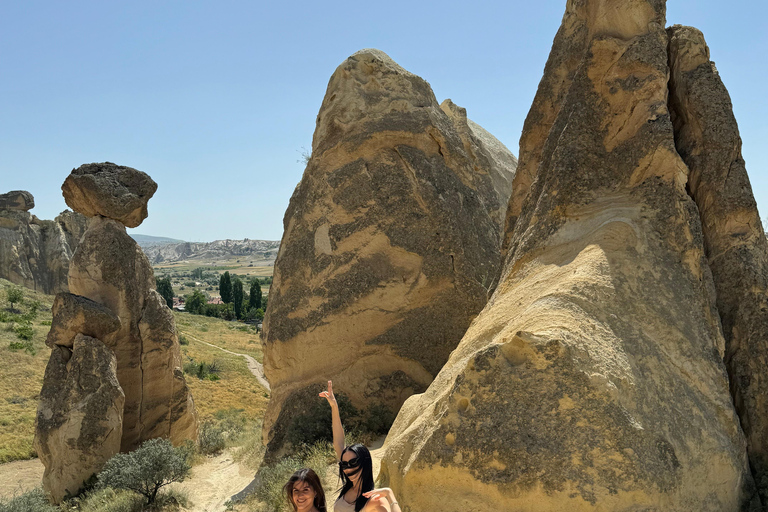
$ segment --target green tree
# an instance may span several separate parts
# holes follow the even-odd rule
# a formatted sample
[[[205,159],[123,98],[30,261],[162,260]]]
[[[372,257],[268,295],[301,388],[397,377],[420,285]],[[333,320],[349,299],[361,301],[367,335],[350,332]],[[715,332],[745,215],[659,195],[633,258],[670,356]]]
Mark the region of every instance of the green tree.
[[[11,309],[13,309],[14,303],[21,303],[23,300],[23,293],[21,289],[14,287],[9,287],[6,291],[8,301],[11,305]]]
[[[261,286],[259,282],[258,277],[252,280],[250,288],[249,305],[249,309],[258,309],[262,307],[262,293]]]
[[[161,278],[156,278],[156,288],[158,292],[165,300],[167,306],[172,309],[173,307],[173,297],[174,295],[172,285],[170,278],[166,276],[167,277]]]
[[[233,295],[234,309],[236,318],[239,319],[242,317],[243,309],[243,294],[244,296],[243,283],[239,278],[235,277],[233,284],[232,295]]]
[[[207,300],[205,296],[202,292],[198,290],[194,290],[192,294],[187,295],[185,299],[185,311],[196,314],[204,314],[205,308],[207,304]]]
[[[132,452],[126,454],[122,453],[117,454],[110,459],[98,475],[99,486],[117,489],[127,489],[143,495],[149,504],[154,502],[160,489],[170,483],[183,481],[190,471],[190,467],[182,451],[176,448],[166,439],[157,438],[146,441],[138,448]]]
[[[204,276],[204,269],[203,267],[199,267],[194,269],[191,273],[191,277],[196,279],[203,280]]]
[[[230,275],[227,270],[220,278],[219,290],[221,298],[224,303],[233,303],[232,288],[232,284]]]

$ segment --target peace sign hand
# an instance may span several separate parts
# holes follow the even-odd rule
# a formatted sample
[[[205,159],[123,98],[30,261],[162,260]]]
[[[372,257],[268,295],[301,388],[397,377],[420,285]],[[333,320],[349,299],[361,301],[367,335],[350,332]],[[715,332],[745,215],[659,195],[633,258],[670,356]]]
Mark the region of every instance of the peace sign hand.
[[[324,392],[319,393],[319,397],[326,398],[328,402],[331,407],[337,406],[337,402],[333,392],[332,385],[332,380],[328,380],[327,391],[322,391]]]

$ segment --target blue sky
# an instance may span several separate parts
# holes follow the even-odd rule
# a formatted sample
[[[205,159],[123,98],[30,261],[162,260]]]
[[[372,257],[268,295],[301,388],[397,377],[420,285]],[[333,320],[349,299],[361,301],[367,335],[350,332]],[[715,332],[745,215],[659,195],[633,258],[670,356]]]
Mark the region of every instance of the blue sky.
[[[84,163],[109,161],[147,171],[160,186],[149,205],[150,217],[134,232],[199,241],[227,238],[280,239],[284,210],[304,168],[298,161],[303,148],[310,148],[315,118],[332,72],[347,56],[362,48],[380,48],[404,67],[429,81],[439,101],[449,97],[517,154],[519,135],[565,7],[565,0],[485,2],[447,1],[332,2],[146,1],[0,1],[0,190],[29,189],[38,203],[32,213],[50,219],[66,207],[59,187],[71,169]],[[744,144],[744,156],[762,215],[768,217],[768,157],[759,149],[768,136],[768,107],[764,86],[768,81],[767,3],[755,1],[668,0],[668,22],[695,26],[704,32],[719,71],[731,95]]]

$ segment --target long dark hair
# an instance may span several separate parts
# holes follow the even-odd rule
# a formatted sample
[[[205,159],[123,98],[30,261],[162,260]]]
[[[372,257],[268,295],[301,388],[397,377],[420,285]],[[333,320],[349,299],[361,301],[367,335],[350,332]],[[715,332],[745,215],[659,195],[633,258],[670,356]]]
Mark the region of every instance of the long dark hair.
[[[317,474],[311,468],[302,468],[293,474],[283,488],[285,494],[288,502],[292,507],[294,511],[298,511],[293,499],[293,488],[297,482],[305,482],[313,489],[316,494],[314,500],[314,507],[321,512],[327,512],[326,507],[324,491],[320,480]]]
[[[369,499],[361,494],[370,491],[375,488],[373,475],[372,460],[369,450],[363,444],[355,444],[345,448],[342,453],[342,460],[345,453],[349,450],[356,455],[360,461],[361,481],[361,492],[355,502],[355,511],[358,512],[365,506]],[[343,499],[343,496],[353,487],[353,483],[340,467],[339,472],[343,485],[339,492],[339,496]]]

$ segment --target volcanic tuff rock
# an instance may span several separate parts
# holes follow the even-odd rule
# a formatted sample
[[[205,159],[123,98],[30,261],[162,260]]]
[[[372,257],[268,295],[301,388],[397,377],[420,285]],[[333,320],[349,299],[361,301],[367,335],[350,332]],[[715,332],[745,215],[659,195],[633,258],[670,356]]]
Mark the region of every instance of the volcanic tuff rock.
[[[99,340],[80,334],[75,338],[72,350],[59,346],[54,346],[46,370],[38,408],[36,425],[35,448],[46,469],[43,478],[43,485],[56,504],[66,497],[76,495],[92,476],[101,469],[106,461],[119,451],[122,429],[122,416],[124,396],[116,375],[116,363],[114,354]]]
[[[764,371],[768,366],[768,248],[741,152],[741,141],[729,96],[709,55],[709,50],[700,31],[693,28],[676,25],[668,29],[670,70],[670,101],[677,150],[690,170],[688,187],[700,213],[708,262],[714,278],[718,309],[725,339],[725,359],[730,377],[732,395],[747,439],[750,464],[764,505],[768,505],[768,380]]]
[[[515,159],[496,140],[491,147],[469,127],[464,111],[455,106],[442,111],[427,81],[406,71],[379,50],[362,50],[349,58],[333,73],[317,119],[311,157],[284,217],[285,230],[278,254],[264,328],[265,372],[273,389],[263,428],[270,455],[292,439],[291,427],[302,423],[301,416],[328,379],[360,409],[395,412],[410,394],[423,391],[442,366],[475,315],[482,309],[499,270],[500,207],[505,204],[514,167],[503,167]]]
[[[129,167],[116,165],[110,162],[85,164],[72,171],[61,187],[66,202],[72,209],[90,217],[98,215],[119,221],[128,227],[135,228],[148,216],[147,203],[157,190],[157,184],[145,173]]]
[[[139,243],[149,260],[154,264],[184,260],[205,259],[225,259],[235,257],[242,257],[246,259],[255,261],[260,260],[274,261],[278,251],[280,241],[254,240],[249,239],[239,240],[231,240],[227,239],[210,242],[183,242],[147,245]]]
[[[35,207],[33,195],[26,191],[12,191],[4,194],[0,194],[0,210],[10,210],[27,211]]]
[[[197,414],[181,369],[180,348],[173,316],[156,290],[153,271],[146,257],[121,222],[95,214],[89,209],[104,198],[115,197],[118,203],[132,205],[117,216],[140,223],[146,213],[146,199],[138,207],[132,198],[142,197],[142,191],[157,188],[148,176],[132,169],[108,164],[91,164],[83,195],[93,201],[81,207],[93,217],[72,259],[69,271],[69,287],[73,294],[59,294],[54,303],[54,318],[47,341],[54,348],[45,378],[38,417],[56,417],[55,422],[38,422],[36,442],[55,454],[50,458],[41,458],[46,466],[45,489],[59,502],[62,488],[74,493],[70,475],[60,468],[60,463],[82,458],[86,448],[72,443],[51,448],[60,425],[78,425],[78,421],[88,422],[81,427],[90,430],[94,421],[90,416],[83,417],[66,402],[45,398],[66,376],[64,367],[74,338],[74,354],[78,354],[78,343],[85,339],[94,347],[105,346],[113,360],[108,372],[103,364],[92,372],[95,378],[108,379],[113,373],[121,393],[119,408],[120,424],[116,442],[111,442],[95,454],[75,477],[78,482],[99,470],[104,461],[119,451],[130,451],[146,440],[159,437],[169,438],[175,445],[197,438]],[[70,190],[78,190],[78,176],[83,176],[82,166],[66,179]],[[85,335],[99,336],[100,341]],[[97,209],[110,202],[106,199]]]
[[[53,220],[41,220],[24,210],[34,206],[34,200],[28,192],[19,191],[3,195],[16,199],[0,202],[0,277],[20,285],[49,294],[68,290],[67,277],[69,262],[86,227],[86,218],[79,214],[68,211],[63,212]],[[16,206],[22,203],[27,205],[23,207]]]
[[[709,97],[682,91],[673,78],[672,117],[668,105],[668,39],[664,26],[665,4],[662,0],[588,0],[569,3],[521,138],[521,156],[508,213],[505,248],[508,254],[498,288],[427,391],[406,401],[387,438],[381,478],[411,510],[630,511],[752,511],[759,507],[748,465],[744,437],[731,399],[723,356],[730,352],[745,373],[744,404],[750,410],[763,374],[753,373],[763,359],[744,365],[743,354],[765,354],[759,346],[727,348],[715,302],[718,268],[712,248],[730,236],[736,274],[753,279],[744,265],[765,261],[754,235],[740,224],[758,227],[733,131],[736,123],[724,126],[728,151],[700,159],[701,171],[686,166],[675,145],[676,137],[690,155],[709,153],[717,113],[731,112],[722,90]],[[762,346],[752,328],[766,325],[758,313],[765,299],[764,280],[757,280],[759,290],[741,280],[733,282],[727,305],[738,295],[756,304],[734,309],[734,338]],[[686,81],[702,76],[714,86],[710,63],[699,55],[696,70]],[[674,76],[692,70],[692,61],[678,57],[672,50]],[[676,131],[690,120],[689,135]],[[737,173],[729,184],[728,167]],[[713,99],[718,107],[702,106]]]

